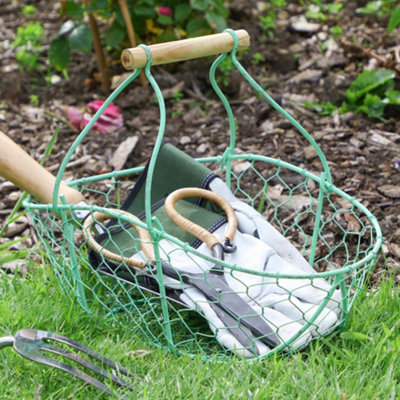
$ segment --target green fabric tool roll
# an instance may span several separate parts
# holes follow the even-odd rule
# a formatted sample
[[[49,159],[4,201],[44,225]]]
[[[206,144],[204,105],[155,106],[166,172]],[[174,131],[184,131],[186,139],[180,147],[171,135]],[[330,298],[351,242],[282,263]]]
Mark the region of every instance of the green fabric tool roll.
[[[169,143],[163,143],[157,158],[153,174],[151,194],[152,210],[153,215],[159,220],[167,233],[195,247],[200,245],[201,241],[191,234],[180,228],[170,220],[165,211],[164,204],[165,198],[174,190],[185,187],[197,187],[207,189],[210,182],[217,176],[212,171]],[[196,198],[188,198],[177,202],[176,207],[178,212],[188,219],[212,232],[228,220],[221,208],[208,200]],[[115,229],[107,229],[108,234],[99,236],[97,240],[106,249],[125,257],[129,257],[140,251],[140,244],[137,239],[137,232],[127,224],[122,228],[115,220],[111,220],[108,225],[109,228],[115,225]],[[145,198],[145,185],[148,168],[148,163],[121,208],[144,220]],[[101,256],[95,252],[91,251],[90,258],[93,268],[105,264]],[[109,267],[110,262],[106,262]]]

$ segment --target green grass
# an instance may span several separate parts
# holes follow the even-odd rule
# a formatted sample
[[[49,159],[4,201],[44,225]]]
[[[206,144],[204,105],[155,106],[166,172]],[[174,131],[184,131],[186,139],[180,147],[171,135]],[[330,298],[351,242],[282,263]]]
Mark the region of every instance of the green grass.
[[[227,362],[192,360],[187,357],[177,357],[163,350],[152,348],[133,332],[107,322],[100,316],[87,316],[77,304],[71,301],[61,292],[49,266],[45,262],[42,266],[30,265],[31,274],[23,276],[10,276],[0,273],[0,336],[11,335],[23,327],[39,328],[63,334],[76,340],[119,362],[136,374],[138,378],[130,380],[137,390],[128,396],[133,399],[338,399],[400,399],[400,344],[399,325],[400,300],[392,279],[384,280],[379,290],[368,295],[365,291],[356,300],[346,329],[332,336],[313,342],[305,351],[282,357],[272,357],[258,362],[246,362],[234,358]],[[60,371],[34,363],[19,356],[10,347],[0,351],[0,399],[64,399],[107,399],[107,396]],[[147,348],[151,352],[142,357],[132,356],[129,352]]]

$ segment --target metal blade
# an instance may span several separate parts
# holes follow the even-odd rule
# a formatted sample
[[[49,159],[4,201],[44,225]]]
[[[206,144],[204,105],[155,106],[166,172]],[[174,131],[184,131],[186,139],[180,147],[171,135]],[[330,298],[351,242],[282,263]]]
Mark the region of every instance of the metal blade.
[[[204,274],[186,274],[191,284],[202,292],[210,300],[219,305],[243,325],[250,329],[257,338],[270,346],[275,347],[280,344],[279,340],[272,328],[265,320],[262,316],[261,316],[237,294],[233,292],[231,287],[227,283],[223,275],[210,272]]]
[[[114,271],[101,267],[99,271],[113,278],[117,278],[122,281],[134,286],[138,287],[138,288],[158,296],[160,295],[158,282],[151,273],[152,272],[136,274],[134,280],[132,273],[126,270],[118,269],[118,271]],[[187,304],[180,300],[179,295],[173,290],[168,290],[167,288],[166,298],[171,301],[183,307],[187,307]]]
[[[258,355],[260,354],[257,347],[254,342],[255,339],[250,331],[247,327],[243,326],[239,326],[238,320],[233,317],[219,306],[215,303],[209,303],[211,307],[218,317],[232,334],[239,341],[242,346],[253,354]],[[254,338],[254,340],[249,339],[252,337]]]
[[[162,269],[164,274],[175,279],[180,280],[197,288],[210,300],[219,307],[224,314],[225,321],[221,318],[226,326],[243,325],[252,331],[256,339],[260,340],[269,346],[275,347],[280,344],[279,340],[273,330],[261,316],[238,295],[232,291],[232,289],[227,283],[221,269],[216,271],[210,270],[202,274],[195,274],[180,272],[165,262],[162,262]],[[245,334],[233,331],[240,331],[240,328],[232,331],[232,333],[240,342],[245,348],[249,347],[248,337]],[[228,321],[230,315],[234,319],[234,323]]]

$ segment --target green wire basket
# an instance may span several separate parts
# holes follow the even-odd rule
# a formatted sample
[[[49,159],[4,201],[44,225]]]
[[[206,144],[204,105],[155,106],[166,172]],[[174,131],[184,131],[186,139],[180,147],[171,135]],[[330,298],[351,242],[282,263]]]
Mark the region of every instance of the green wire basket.
[[[237,51],[248,46],[248,32],[227,30],[220,34],[168,43],[168,52],[163,45],[142,46],[123,51],[122,60],[124,65],[132,69],[133,63],[139,67],[114,91],[75,141],[63,161],[57,175],[52,204],[40,204],[31,197],[24,203],[43,242],[64,292],[75,297],[81,306],[90,313],[101,313],[158,346],[179,354],[194,356],[226,358],[236,354],[252,358],[262,358],[279,351],[287,352],[304,347],[311,341],[344,326],[349,312],[369,270],[374,264],[383,239],[377,220],[361,203],[334,186],[326,157],[310,134],[290,115],[275,102],[245,70],[236,57]],[[280,240],[288,240],[310,267],[292,273],[278,270],[253,271],[246,266],[217,260],[194,245],[195,239],[169,226],[162,208],[155,208],[155,203],[169,190],[161,187],[166,178],[163,174],[175,160],[181,160],[176,166],[177,170],[197,171],[201,179],[216,171],[240,202],[252,207],[274,227]],[[133,168],[76,180],[68,185],[80,191],[85,198],[95,198],[95,204],[69,204],[60,193],[61,180],[69,160],[107,106],[143,71],[154,91],[159,105],[160,124],[152,155],[146,167]],[[163,142],[166,119],[166,110],[161,91],[151,73],[151,65],[221,53],[210,68],[210,83],[226,109],[230,131],[229,142],[223,155],[194,160]],[[173,264],[179,251],[196,265],[213,262],[220,264],[229,277],[248,276],[251,283],[243,279],[241,297],[251,297],[252,285],[260,292],[267,287],[279,294],[266,302],[257,304],[258,313],[274,326],[280,341],[277,347],[262,346],[250,355],[225,341],[221,327],[194,301],[182,301],[182,281],[171,285],[163,276],[160,260],[166,258]],[[315,174],[284,161],[257,154],[235,154],[236,125],[235,117],[227,99],[219,87],[215,75],[222,63],[229,56],[233,65],[258,94],[285,117],[312,145],[322,164],[322,174]],[[82,224],[77,217],[78,213],[88,214],[96,220],[96,212],[107,214],[110,222],[97,221],[97,233],[103,233],[102,245],[123,257],[140,256],[144,263],[148,262],[141,253],[141,240],[132,228],[138,226],[149,232],[156,259],[151,261],[156,267],[150,280],[129,266],[124,258],[118,262],[112,261],[100,251],[94,256],[86,237],[81,234]],[[117,211],[125,208],[131,188],[140,181],[140,199],[128,212],[140,216],[140,221]],[[221,211],[208,204],[198,219],[213,221],[221,217]],[[318,300],[305,310],[302,296],[296,293],[319,292]],[[269,318],[270,313],[285,313],[285,307],[290,309],[290,320],[285,319],[279,324]],[[334,319],[322,330],[322,321],[334,314]],[[187,210],[199,206],[187,201]],[[191,185],[200,185],[196,176]],[[185,186],[185,181],[171,185]],[[307,201],[298,202],[299,196]],[[245,256],[251,259],[252,251]]]

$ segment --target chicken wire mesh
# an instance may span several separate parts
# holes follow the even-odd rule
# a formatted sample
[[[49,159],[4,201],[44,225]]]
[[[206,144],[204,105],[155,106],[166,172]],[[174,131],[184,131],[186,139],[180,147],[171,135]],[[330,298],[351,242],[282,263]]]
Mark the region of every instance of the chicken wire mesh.
[[[232,111],[215,78],[216,70],[228,54],[222,54],[211,67],[210,82],[226,108],[230,129],[230,141],[225,153],[220,156],[188,161],[185,170],[200,171],[202,187],[207,180],[207,189],[227,194],[241,218],[235,239],[238,243],[237,255],[226,254],[223,260],[217,259],[210,249],[196,237],[168,222],[164,201],[171,190],[167,189],[157,197],[153,192],[161,189],[151,183],[155,172],[166,168],[156,168],[157,159],[160,155],[165,124],[165,108],[161,93],[150,72],[151,54],[145,46],[149,60],[144,70],[160,104],[160,128],[151,159],[147,166],[80,179],[70,184],[94,204],[74,204],[58,203],[57,183],[53,204],[39,204],[31,198],[24,203],[45,246],[55,272],[65,293],[75,298],[87,312],[99,313],[144,337],[156,345],[178,354],[225,357],[234,354],[248,358],[261,358],[279,351],[287,352],[304,347],[314,339],[330,333],[346,323],[347,316],[382,243],[382,237],[377,220],[361,203],[336,187],[332,182],[325,156],[310,135],[248,75],[236,58],[236,48],[229,54],[234,65],[255,90],[288,119],[310,142],[321,160],[323,171],[317,175],[284,161],[255,154],[235,154],[236,125]],[[226,224],[225,212],[197,200],[192,202],[180,200],[178,211],[221,238]],[[137,69],[110,97],[77,139],[64,160],[57,177],[59,183],[69,159],[103,110],[141,72]],[[222,290],[215,299],[208,296],[185,277],[193,277],[215,291],[210,273],[214,265],[219,267],[230,290]],[[224,297],[233,293],[251,307],[253,314],[236,315],[234,310],[221,307]],[[139,222],[130,215],[119,212],[140,180],[143,200],[129,211],[140,217]],[[93,229],[102,248],[120,256],[120,261],[111,260],[103,251],[93,251],[87,232]],[[270,329],[262,335],[255,334],[247,320],[260,316]],[[143,251],[144,241],[154,248],[154,258],[149,259]],[[79,219],[80,214],[92,217],[93,222],[89,228]],[[144,240],[137,232],[138,226],[150,233],[149,239]],[[171,266],[178,274],[167,276],[165,265]],[[144,268],[132,266],[129,260],[137,260],[144,264]],[[106,220],[99,220],[97,212],[107,216]],[[234,31],[227,30],[236,41]],[[259,216],[269,223],[258,222]]]

